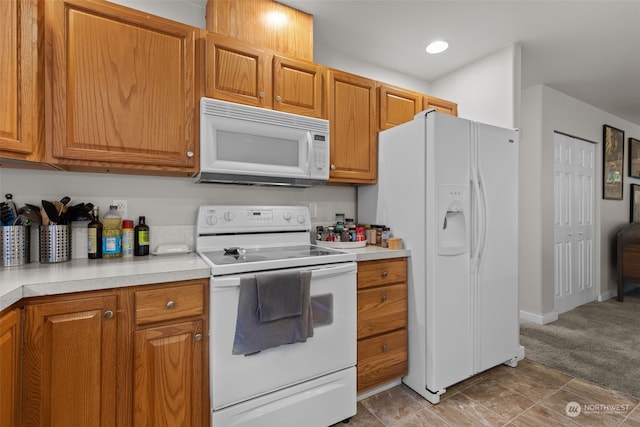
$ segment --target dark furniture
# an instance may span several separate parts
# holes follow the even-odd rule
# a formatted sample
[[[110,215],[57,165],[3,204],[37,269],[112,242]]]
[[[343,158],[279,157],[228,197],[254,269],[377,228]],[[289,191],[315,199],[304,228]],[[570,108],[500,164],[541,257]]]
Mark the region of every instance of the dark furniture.
[[[640,283],[640,222],[635,222],[627,225],[620,230],[617,234],[617,300],[623,302],[624,284],[628,282],[635,283]]]

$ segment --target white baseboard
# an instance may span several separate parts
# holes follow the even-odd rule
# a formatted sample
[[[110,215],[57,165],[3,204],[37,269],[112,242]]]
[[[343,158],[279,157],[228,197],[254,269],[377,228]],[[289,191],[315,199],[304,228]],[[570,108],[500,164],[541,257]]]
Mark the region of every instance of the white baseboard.
[[[558,318],[558,313],[554,311],[555,312],[550,312],[543,315],[535,314],[520,310],[519,314],[520,324],[525,323],[533,323],[542,325],[550,323],[556,321]]]

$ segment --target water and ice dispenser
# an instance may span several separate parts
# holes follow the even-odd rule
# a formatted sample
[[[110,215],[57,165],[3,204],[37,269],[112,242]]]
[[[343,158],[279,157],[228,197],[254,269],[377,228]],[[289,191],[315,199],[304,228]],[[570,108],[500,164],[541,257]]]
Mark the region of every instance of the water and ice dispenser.
[[[466,253],[468,245],[468,235],[467,231],[466,218],[469,214],[467,211],[468,207],[467,202],[467,188],[461,186],[449,185],[439,187],[438,212],[439,225],[438,230],[438,255],[458,255]]]

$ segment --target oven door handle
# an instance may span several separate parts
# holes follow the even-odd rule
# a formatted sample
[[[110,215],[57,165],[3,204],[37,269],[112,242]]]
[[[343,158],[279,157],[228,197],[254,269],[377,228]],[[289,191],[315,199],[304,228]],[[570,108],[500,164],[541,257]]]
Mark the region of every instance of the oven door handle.
[[[300,271],[312,271],[312,278],[325,277],[335,275],[352,274],[356,274],[357,270],[357,262],[348,262],[346,263],[326,265],[315,268],[309,268],[307,267],[296,269]],[[246,277],[253,277],[256,273],[250,274],[242,274],[230,276],[218,277],[213,277],[212,282],[213,288],[221,288],[238,287],[240,284],[240,279]]]

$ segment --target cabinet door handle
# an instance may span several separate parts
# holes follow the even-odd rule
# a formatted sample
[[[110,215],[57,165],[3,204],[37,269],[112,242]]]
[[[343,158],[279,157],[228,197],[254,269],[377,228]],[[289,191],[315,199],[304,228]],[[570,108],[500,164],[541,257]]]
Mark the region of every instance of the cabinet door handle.
[[[388,272],[387,271],[383,271],[385,272],[382,272],[382,277],[385,278],[388,276]]]
[[[194,335],[194,339],[197,343],[198,342],[202,340],[202,334],[198,333]]]
[[[382,349],[383,352],[386,352],[388,350],[388,346],[385,344],[383,344]]]
[[[383,303],[384,302],[387,301],[387,296],[385,295],[383,295],[381,299]]]
[[[103,314],[104,319],[109,319],[113,318],[114,314],[112,310],[105,310]]]
[[[336,168],[335,164],[331,164],[330,167],[331,170],[335,170]]]
[[[166,308],[169,309],[173,309],[175,306],[176,305],[174,301],[173,300],[166,302]]]
[[[259,95],[260,98],[264,98],[265,96],[265,92],[260,92]]]
[[[192,158],[194,155],[195,154],[191,151],[187,151],[186,155],[188,158]]]
[[[279,96],[275,96],[277,97],[275,98],[277,102],[281,102],[281,98],[282,100],[281,96],[277,95]]]

